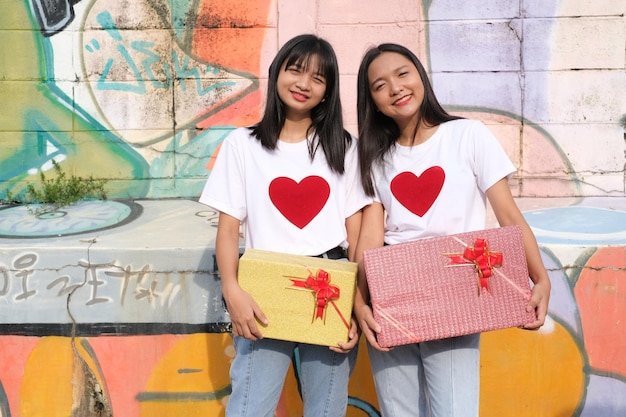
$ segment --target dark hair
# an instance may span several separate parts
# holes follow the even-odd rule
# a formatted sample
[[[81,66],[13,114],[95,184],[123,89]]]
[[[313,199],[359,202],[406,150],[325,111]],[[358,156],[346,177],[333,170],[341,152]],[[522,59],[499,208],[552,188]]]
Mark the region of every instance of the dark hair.
[[[401,54],[412,62],[420,75],[424,88],[424,97],[417,116],[416,132],[422,121],[431,126],[436,126],[444,122],[461,118],[447,113],[439,103],[433,90],[426,71],[416,55],[407,48],[400,45],[389,43],[385,43],[369,49],[365,54],[359,68],[357,83],[357,106],[359,138],[358,142],[359,154],[359,161],[362,183],[366,194],[373,196],[374,192],[371,176],[372,164],[383,161],[385,156],[395,145],[400,134],[400,130],[395,121],[378,110],[372,99],[368,75],[369,65],[384,52],[391,52]]]
[[[339,72],[337,60],[334,50],[329,42],[311,34],[305,34],[294,37],[282,46],[269,67],[267,96],[264,114],[261,120],[250,128],[254,137],[258,139],[264,148],[275,151],[280,133],[285,121],[285,106],[279,97],[276,86],[279,73],[283,65],[287,68],[292,65],[300,65],[306,70],[313,56],[317,59],[320,74],[326,78],[326,89],[323,101],[311,110],[312,123],[307,132],[307,136],[311,133],[315,133],[317,140],[309,141],[309,154],[312,159],[320,145],[330,168],[337,173],[343,174],[345,153],[352,139],[350,134],[344,129],[341,104],[339,92]]]

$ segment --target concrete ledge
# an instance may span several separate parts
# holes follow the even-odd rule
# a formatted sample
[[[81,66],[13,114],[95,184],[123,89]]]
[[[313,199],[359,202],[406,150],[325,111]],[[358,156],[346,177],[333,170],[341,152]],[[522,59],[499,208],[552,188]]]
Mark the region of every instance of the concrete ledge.
[[[224,309],[214,256],[217,214],[195,200],[175,200],[101,201],[82,203],[54,214],[36,218],[23,207],[1,207],[0,212],[0,306],[0,323],[4,324],[2,333],[14,334],[19,328],[23,334],[67,333],[71,330],[93,334],[103,333],[146,334],[225,330],[228,326],[228,315]],[[562,266],[571,266],[584,248],[611,245],[626,246],[626,198],[567,198],[525,198],[516,200],[535,232],[541,247],[555,257]],[[496,226],[491,213],[489,226]]]
[[[147,200],[131,202],[93,202],[68,208],[58,214],[37,219],[22,206],[0,209],[0,283],[0,323],[22,325],[24,333],[45,333],[46,324],[54,325],[50,330],[59,331],[59,325],[77,323],[92,332],[99,327],[105,332],[153,334],[158,328],[167,333],[175,333],[177,323],[186,328],[183,332],[206,329],[204,324],[229,322],[222,303],[220,282],[217,277],[214,252],[217,214],[201,204],[190,200]]]

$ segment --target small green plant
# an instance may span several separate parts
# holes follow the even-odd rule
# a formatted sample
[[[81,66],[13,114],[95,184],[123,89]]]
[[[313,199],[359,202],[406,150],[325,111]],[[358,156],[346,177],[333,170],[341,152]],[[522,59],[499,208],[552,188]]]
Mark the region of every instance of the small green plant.
[[[38,207],[29,207],[29,211],[36,215],[52,212],[82,200],[95,199],[107,200],[107,198],[104,186],[108,180],[97,180],[90,176],[87,178],[78,177],[74,175],[68,176],[56,161],[52,160],[55,171],[57,175],[53,178],[46,177],[42,170],[40,174],[41,183],[39,187],[35,187],[32,183],[27,185],[27,190],[23,201],[26,205],[33,204],[39,204]]]

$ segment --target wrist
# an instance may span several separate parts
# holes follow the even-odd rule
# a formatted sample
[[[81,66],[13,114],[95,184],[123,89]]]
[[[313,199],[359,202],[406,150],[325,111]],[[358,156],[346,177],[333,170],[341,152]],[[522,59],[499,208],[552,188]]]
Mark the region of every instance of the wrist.
[[[222,289],[221,287],[222,295],[227,299],[232,292],[240,290],[240,287],[237,280],[235,279],[233,280],[222,280]]]

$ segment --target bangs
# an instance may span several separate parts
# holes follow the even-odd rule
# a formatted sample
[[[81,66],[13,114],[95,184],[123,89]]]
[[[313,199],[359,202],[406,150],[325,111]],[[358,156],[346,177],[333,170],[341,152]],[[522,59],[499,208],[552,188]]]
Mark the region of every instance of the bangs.
[[[321,48],[317,45],[311,49],[311,45],[307,45],[301,44],[294,48],[286,59],[285,62],[285,67],[295,65],[301,68],[305,71],[311,70],[327,79],[335,77],[333,59]],[[318,68],[310,68],[313,64]]]

